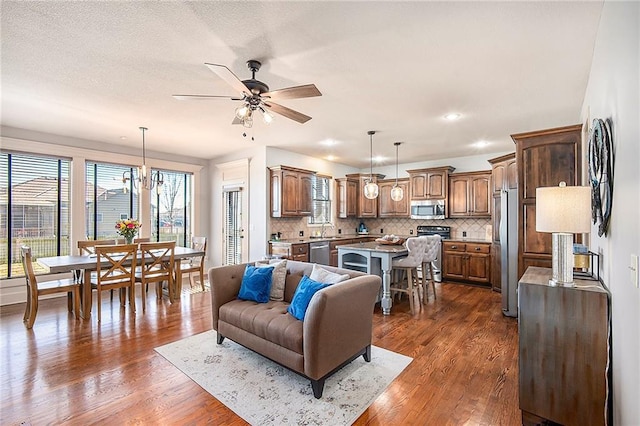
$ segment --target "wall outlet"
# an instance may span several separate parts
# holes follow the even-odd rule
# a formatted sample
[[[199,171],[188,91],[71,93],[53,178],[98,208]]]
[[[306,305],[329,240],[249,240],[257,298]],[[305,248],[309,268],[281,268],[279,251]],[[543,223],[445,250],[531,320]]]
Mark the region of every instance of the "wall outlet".
[[[304,231],[299,231],[299,236],[302,237],[304,236]]]
[[[338,234],[341,234],[342,232],[342,230],[340,229],[338,229]]]
[[[384,232],[383,228],[380,229],[380,234],[383,234]]]
[[[467,232],[465,231],[463,231],[462,236],[465,237],[467,236]]]
[[[414,233],[413,229],[410,229],[409,232],[410,235],[413,235],[413,231]]]
[[[631,253],[630,266],[629,265],[630,272],[630,276],[632,284],[637,288],[639,287],[639,270],[638,272],[639,264],[639,260],[638,255],[632,254]]]

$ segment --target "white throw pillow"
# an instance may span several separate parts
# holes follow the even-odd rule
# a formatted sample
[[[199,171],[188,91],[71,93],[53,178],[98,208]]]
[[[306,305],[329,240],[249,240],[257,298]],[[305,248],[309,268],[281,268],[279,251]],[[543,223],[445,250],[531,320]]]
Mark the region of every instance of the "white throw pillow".
[[[321,267],[314,263],[311,274],[309,277],[310,279],[320,283],[331,284],[340,283],[338,282],[344,281],[350,278],[349,274],[338,274],[327,270]]]
[[[274,259],[269,262],[269,264],[266,264],[259,262],[254,263],[256,267],[274,267],[272,274],[272,281],[269,299],[273,301],[284,301],[284,296],[285,286],[287,270],[286,265],[287,260]]]

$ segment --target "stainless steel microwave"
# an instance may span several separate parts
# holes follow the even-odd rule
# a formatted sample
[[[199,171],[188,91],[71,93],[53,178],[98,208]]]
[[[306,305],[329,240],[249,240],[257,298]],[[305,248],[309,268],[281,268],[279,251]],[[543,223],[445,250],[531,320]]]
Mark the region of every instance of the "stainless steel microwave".
[[[411,208],[411,219],[445,219],[445,200],[411,200],[410,206]]]

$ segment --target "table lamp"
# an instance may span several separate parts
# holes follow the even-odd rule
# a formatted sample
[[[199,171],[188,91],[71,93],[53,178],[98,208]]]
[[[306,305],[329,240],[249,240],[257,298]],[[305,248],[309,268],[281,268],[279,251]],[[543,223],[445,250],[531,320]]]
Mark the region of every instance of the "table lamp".
[[[573,269],[574,265],[573,248],[573,233],[590,233],[591,225],[591,188],[584,186],[566,186],[566,182],[560,182],[558,187],[540,187],[536,189],[536,232],[552,232],[552,278],[548,284],[573,287]]]

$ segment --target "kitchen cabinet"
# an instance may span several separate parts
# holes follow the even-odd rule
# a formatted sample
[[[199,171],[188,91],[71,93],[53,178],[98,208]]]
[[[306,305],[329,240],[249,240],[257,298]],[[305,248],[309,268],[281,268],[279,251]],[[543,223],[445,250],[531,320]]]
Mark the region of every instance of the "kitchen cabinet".
[[[409,183],[409,179],[398,179],[397,182],[399,187],[403,189],[403,199],[399,201],[394,201],[391,197],[391,192],[396,183],[395,179],[391,179],[387,180],[382,180],[378,181],[379,191],[378,203],[379,207],[378,217],[399,217],[410,218],[410,204]]]
[[[582,125],[573,125],[564,127],[511,135],[516,145],[516,153],[518,192],[518,277],[521,277],[529,266],[551,267],[551,257],[552,244],[551,233],[540,233],[536,231],[536,188],[556,186],[563,180],[567,186],[581,185],[581,143]],[[581,243],[580,236],[573,240]]]
[[[276,166],[270,168],[271,180],[271,216],[276,218],[285,217],[291,217],[310,216],[312,213],[312,180],[314,172],[286,166]]]
[[[448,196],[448,175],[456,169],[450,166],[443,166],[445,167],[407,170],[409,174],[411,200],[446,200]]]
[[[522,411],[522,425],[560,424],[565,425],[612,425],[612,409],[610,381],[610,334],[611,303],[608,291],[597,281],[575,279],[576,287],[548,286],[552,273],[550,268],[529,267],[519,281],[518,290],[519,382],[519,404]]]
[[[449,176],[449,208],[448,217],[452,218],[461,217],[490,217],[491,211],[491,172],[487,171],[478,171],[480,172],[458,173]]]
[[[443,279],[448,280],[469,282],[482,285],[491,285],[491,243],[474,242],[444,241],[442,244],[442,250],[443,254],[442,259]]]
[[[337,217],[342,218],[356,217],[357,215],[358,187],[359,179],[349,178],[338,178],[336,181]]]
[[[378,197],[374,199],[369,199],[364,196],[364,185],[370,180],[370,174],[364,174],[360,173],[358,174],[349,174],[345,176],[348,178],[357,179],[358,183],[356,210],[356,217],[361,218],[376,218],[378,214]],[[376,184],[379,180],[383,180],[385,176],[380,174],[373,174],[371,177]]]
[[[491,185],[492,189],[491,223],[492,227],[492,266],[491,270],[492,282],[492,287],[494,291],[501,291],[502,286],[501,267],[501,243],[500,234],[501,210],[502,192],[511,189],[517,189],[517,170],[515,156],[515,152],[503,156],[488,160],[492,167]]]
[[[270,242],[270,254],[279,256],[286,259],[304,262],[309,262],[309,243],[300,243],[278,242]]]

